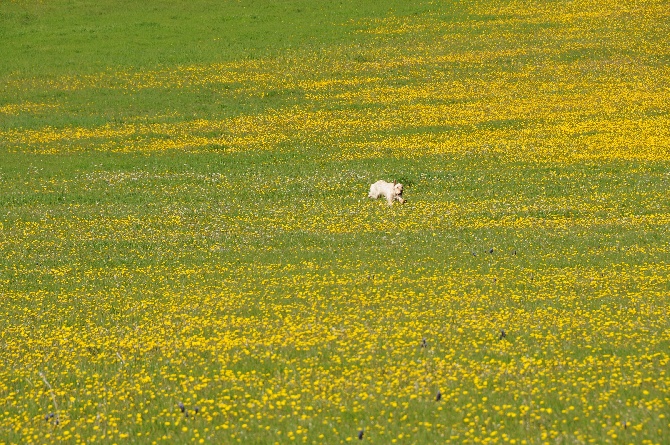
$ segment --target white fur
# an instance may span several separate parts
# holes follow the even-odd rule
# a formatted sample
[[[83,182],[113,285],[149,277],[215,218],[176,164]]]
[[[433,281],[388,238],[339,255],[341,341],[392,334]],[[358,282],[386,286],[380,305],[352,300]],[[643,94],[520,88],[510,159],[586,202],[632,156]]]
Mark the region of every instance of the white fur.
[[[381,180],[380,180],[370,186],[370,190],[368,194],[369,198],[376,199],[383,195],[387,199],[388,205],[392,205],[394,200],[398,200],[400,203],[404,203],[405,201],[402,197],[403,185],[395,182],[391,183]]]

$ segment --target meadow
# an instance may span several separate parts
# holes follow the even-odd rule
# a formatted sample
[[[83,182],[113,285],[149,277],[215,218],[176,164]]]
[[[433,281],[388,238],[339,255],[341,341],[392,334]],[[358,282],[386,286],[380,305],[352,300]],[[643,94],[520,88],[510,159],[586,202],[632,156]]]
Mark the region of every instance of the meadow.
[[[171,443],[584,444],[664,444],[670,436],[670,12],[666,1],[557,0],[379,1],[328,0],[150,1],[14,0],[0,5],[0,444],[31,443]],[[392,206],[366,198],[369,185],[379,179],[403,181],[407,203]]]

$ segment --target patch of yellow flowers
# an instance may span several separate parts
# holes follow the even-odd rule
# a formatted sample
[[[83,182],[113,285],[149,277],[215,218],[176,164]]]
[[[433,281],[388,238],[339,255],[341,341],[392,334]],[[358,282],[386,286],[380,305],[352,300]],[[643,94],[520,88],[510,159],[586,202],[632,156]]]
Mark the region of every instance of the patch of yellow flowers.
[[[225,147],[227,151],[277,150],[286,142],[305,147],[320,146],[334,159],[376,158],[380,156],[408,157],[437,154],[464,153],[484,147],[505,156],[573,162],[617,159],[655,161],[668,159],[669,117],[666,109],[670,93],[667,85],[670,69],[661,59],[670,40],[652,29],[666,15],[663,2],[645,2],[643,7],[613,2],[590,4],[575,2],[557,9],[527,4],[496,8],[485,5],[472,6],[472,14],[486,13],[499,18],[487,24],[484,35],[473,37],[472,30],[478,26],[440,22],[440,16],[394,17],[367,25],[380,41],[365,52],[365,62],[355,63],[348,56],[354,48],[337,47],[317,53],[299,53],[269,60],[182,67],[146,72],[111,72],[79,77],[64,77],[41,84],[37,78],[13,80],[16,88],[48,87],[73,94],[82,89],[105,89],[132,92],[145,89],[209,88],[242,101],[274,91],[294,91],[302,99],[293,106],[223,119],[190,119],[177,123],[137,116],[137,122],[90,127],[46,128],[35,130],[10,129],[0,132],[0,143],[11,148],[46,153],[95,150],[125,152],[149,152],[169,150],[201,150],[212,145]],[[15,113],[60,106],[56,104],[8,104],[0,110]],[[410,44],[417,27],[432,37],[405,48],[392,39],[386,44],[384,36],[401,35],[400,44]],[[536,41],[521,40],[517,26],[538,26]],[[608,53],[597,59],[579,56],[590,51]],[[601,29],[611,25],[611,36]],[[490,69],[503,63],[508,69]]]

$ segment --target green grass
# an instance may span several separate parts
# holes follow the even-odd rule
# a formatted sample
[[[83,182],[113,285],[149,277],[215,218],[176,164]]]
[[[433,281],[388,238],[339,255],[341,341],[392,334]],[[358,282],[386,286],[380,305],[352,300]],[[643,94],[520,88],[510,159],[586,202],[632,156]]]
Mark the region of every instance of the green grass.
[[[365,429],[364,443],[663,443],[668,435],[668,337],[670,166],[666,48],[668,31],[662,5],[559,3],[553,6],[491,3],[242,1],[236,2],[11,2],[0,5],[0,173],[0,443],[191,443],[345,443]],[[370,182],[400,179],[408,203],[391,207],[366,197]],[[177,403],[184,402],[191,416],[182,415]]]

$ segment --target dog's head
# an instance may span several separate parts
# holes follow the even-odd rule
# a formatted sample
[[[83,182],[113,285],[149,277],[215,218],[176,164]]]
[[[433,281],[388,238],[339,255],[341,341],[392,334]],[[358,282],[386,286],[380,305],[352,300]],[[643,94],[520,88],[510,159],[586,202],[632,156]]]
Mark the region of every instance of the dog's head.
[[[395,194],[398,196],[402,196],[403,190],[403,185],[394,181],[394,186]]]

